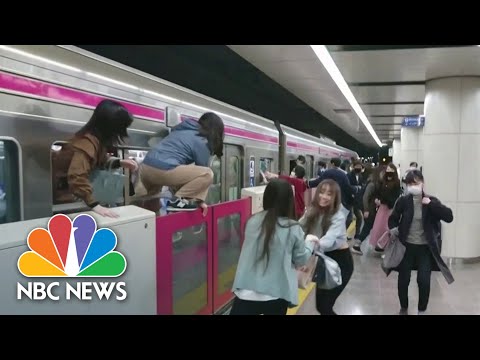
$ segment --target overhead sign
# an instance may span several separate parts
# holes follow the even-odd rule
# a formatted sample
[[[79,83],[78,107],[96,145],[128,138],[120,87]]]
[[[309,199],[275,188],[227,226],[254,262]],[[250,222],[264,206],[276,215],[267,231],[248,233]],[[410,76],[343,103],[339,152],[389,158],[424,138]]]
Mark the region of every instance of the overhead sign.
[[[425,123],[425,116],[418,116],[414,117],[405,117],[402,122],[402,126],[405,127],[423,127]]]

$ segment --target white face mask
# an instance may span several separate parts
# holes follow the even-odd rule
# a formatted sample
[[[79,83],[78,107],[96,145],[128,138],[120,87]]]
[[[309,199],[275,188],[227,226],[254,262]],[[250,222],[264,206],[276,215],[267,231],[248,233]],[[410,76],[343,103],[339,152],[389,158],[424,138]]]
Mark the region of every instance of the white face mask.
[[[421,195],[423,190],[423,186],[421,185],[412,185],[408,187],[408,193],[409,193],[415,196]]]

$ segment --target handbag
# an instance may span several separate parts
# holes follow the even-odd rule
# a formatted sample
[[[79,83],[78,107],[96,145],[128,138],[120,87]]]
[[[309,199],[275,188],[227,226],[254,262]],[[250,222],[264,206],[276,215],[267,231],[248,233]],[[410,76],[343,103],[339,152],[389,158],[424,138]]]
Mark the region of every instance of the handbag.
[[[337,262],[333,259],[329,257],[322,253],[318,252],[317,254],[318,258],[317,264],[315,272],[313,279],[316,283],[318,289],[322,289],[329,290],[339,286],[342,284],[341,270]]]
[[[124,189],[125,175],[117,170],[112,172],[111,165],[114,162],[111,162],[107,169],[97,169],[92,172],[89,179],[93,189],[93,197],[102,204],[114,205],[118,202],[121,202],[124,195]]]
[[[399,230],[393,229],[390,232],[391,237],[390,241],[387,245],[384,252],[384,257],[381,266],[384,271],[388,276],[391,269],[395,269],[399,266],[405,255],[406,249],[405,245],[400,241],[397,234]]]
[[[303,270],[297,270],[298,286],[301,289],[306,289],[311,282],[313,278],[316,268],[318,257],[314,255],[312,255],[307,262],[305,266],[307,270],[301,271]]]

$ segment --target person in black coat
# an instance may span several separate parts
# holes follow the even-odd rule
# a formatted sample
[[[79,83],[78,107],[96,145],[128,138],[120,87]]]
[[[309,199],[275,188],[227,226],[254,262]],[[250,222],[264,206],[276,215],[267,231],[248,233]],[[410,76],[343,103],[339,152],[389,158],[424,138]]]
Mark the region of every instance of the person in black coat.
[[[361,195],[360,197],[362,187],[365,185],[364,180],[362,175],[363,165],[358,159],[353,162],[353,169],[347,176],[352,187],[356,188],[355,189],[353,208],[353,213],[356,219],[356,224],[355,239],[357,239],[360,234],[363,218],[361,209],[363,200]]]
[[[408,314],[408,289],[412,269],[417,271],[417,281],[419,289],[418,313],[422,314],[427,308],[429,299],[431,271],[441,271],[447,282],[452,283],[454,279],[448,267],[441,257],[441,220],[451,224],[453,220],[452,210],[440,202],[437,198],[425,194],[423,190],[424,179],[422,173],[418,170],[412,170],[407,174],[405,181],[407,188],[407,194],[399,198],[395,205],[392,213],[389,218],[388,223],[390,229],[397,227],[399,232],[399,239],[406,247],[404,258],[396,270],[399,272],[398,283],[398,294],[401,307],[400,314]]]

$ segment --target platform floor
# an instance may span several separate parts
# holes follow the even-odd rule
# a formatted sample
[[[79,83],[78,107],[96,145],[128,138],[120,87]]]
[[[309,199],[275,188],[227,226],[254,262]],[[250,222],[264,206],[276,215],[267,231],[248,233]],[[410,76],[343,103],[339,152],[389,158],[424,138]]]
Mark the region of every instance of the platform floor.
[[[381,257],[370,252],[361,256],[353,254],[355,267],[354,273],[348,285],[337,301],[334,310],[339,315],[397,315],[400,308],[397,292],[397,286],[398,272],[392,272],[388,278],[380,267]],[[449,286],[440,272],[432,272],[430,301],[425,315],[480,315],[480,263],[474,264],[455,264],[450,268],[456,281]],[[416,272],[413,270],[409,290],[409,300],[410,304],[409,315],[417,315],[418,293],[418,287],[416,281]],[[313,289],[299,308],[295,315],[319,315],[315,308],[315,289]]]

